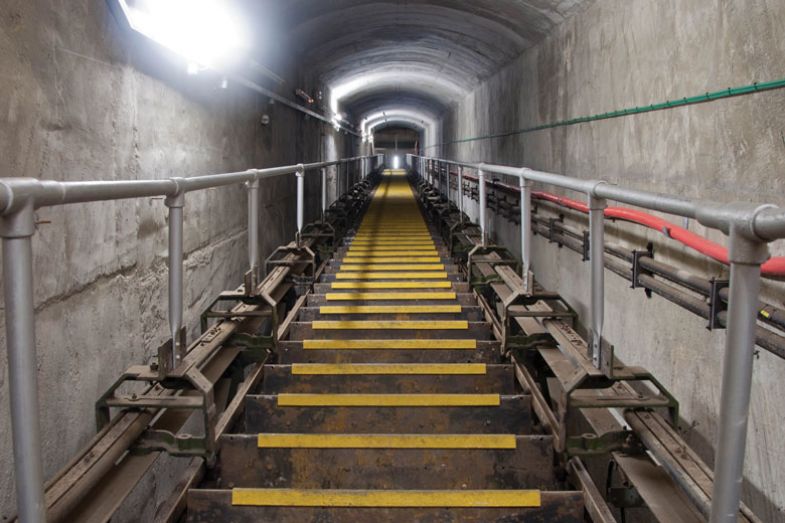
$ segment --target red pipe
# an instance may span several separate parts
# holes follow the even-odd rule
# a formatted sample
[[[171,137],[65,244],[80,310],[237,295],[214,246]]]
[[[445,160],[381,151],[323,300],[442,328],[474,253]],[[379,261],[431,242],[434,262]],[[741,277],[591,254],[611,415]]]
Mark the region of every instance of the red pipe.
[[[618,219],[638,224],[659,231],[667,237],[675,240],[688,247],[725,265],[729,264],[727,249],[721,245],[696,234],[663,219],[642,211],[623,207],[607,207],[603,213],[606,218]],[[533,191],[532,196],[537,199],[547,201],[586,214],[588,213],[588,206],[583,202],[554,194],[540,191]],[[766,277],[785,278],[785,257],[772,257],[761,266],[761,274]],[[498,186],[512,192],[520,192],[519,188],[511,185],[498,182],[492,182],[494,186]],[[464,178],[476,181],[476,177],[464,174]]]

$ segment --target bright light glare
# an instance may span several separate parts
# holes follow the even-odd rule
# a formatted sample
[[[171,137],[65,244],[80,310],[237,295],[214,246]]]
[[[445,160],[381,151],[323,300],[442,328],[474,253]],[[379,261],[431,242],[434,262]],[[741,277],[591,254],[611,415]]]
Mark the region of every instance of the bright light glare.
[[[393,165],[393,169],[399,169],[400,167],[400,157],[398,156],[393,156],[392,161]]]
[[[132,28],[186,58],[189,63],[195,63],[202,67],[214,67],[224,64],[249,46],[249,38],[239,18],[231,10],[229,2],[218,0],[119,0]]]

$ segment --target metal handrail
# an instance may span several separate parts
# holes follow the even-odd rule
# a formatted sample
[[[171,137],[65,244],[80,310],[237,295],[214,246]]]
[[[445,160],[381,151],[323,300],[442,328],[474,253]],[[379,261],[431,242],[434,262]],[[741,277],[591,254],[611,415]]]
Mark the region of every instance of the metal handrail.
[[[0,234],[2,245],[6,336],[16,488],[19,521],[23,523],[45,521],[46,511],[41,457],[33,292],[32,237],[35,232],[35,209],[50,206],[145,197],[163,196],[169,210],[168,229],[168,277],[169,324],[173,347],[171,354],[173,361],[159,363],[172,367],[184,356],[185,346],[179,334],[183,323],[183,211],[186,193],[244,183],[248,190],[249,273],[258,275],[259,265],[259,183],[262,179],[294,174],[297,179],[297,233],[298,245],[303,226],[304,206],[304,177],[306,171],[320,169],[322,184],[326,184],[326,168],[335,165],[341,167],[356,163],[363,178],[383,162],[382,154],[347,158],[339,160],[189,177],[176,177],[159,180],[105,181],[54,181],[31,178],[0,178]],[[323,213],[327,208],[327,192],[323,186],[321,207]]]
[[[753,368],[755,331],[761,266],[769,257],[768,242],[785,237],[785,209],[773,205],[740,202],[722,203],[625,188],[601,180],[581,179],[519,167],[480,163],[463,162],[409,154],[406,158],[413,169],[417,162],[420,175],[432,181],[433,166],[451,165],[459,167],[459,187],[464,168],[477,170],[479,189],[479,215],[482,243],[486,241],[486,219],[485,172],[518,177],[521,191],[521,242],[524,285],[528,287],[532,239],[531,226],[531,183],[541,183],[584,194],[588,200],[590,228],[590,246],[592,359],[597,368],[602,368],[602,333],[604,317],[604,210],[608,199],[646,209],[694,219],[706,227],[719,230],[729,236],[730,285],[727,315],[728,319],[723,368],[717,460],[712,496],[711,523],[735,522],[739,507]],[[459,210],[463,209],[462,196],[459,192]]]

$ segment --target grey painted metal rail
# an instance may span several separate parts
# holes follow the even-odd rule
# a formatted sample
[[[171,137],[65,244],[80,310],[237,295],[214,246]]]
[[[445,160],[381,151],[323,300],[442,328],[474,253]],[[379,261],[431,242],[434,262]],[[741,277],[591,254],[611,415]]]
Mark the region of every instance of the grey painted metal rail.
[[[355,172],[365,174],[382,163],[382,155],[352,157],[334,161],[310,163],[184,178],[180,177],[158,180],[60,182],[30,178],[0,178],[0,235],[2,239],[6,337],[16,488],[19,522],[24,523],[46,521],[46,511],[41,457],[33,292],[32,239],[35,232],[34,209],[49,206],[146,197],[163,196],[169,212],[169,325],[173,348],[170,361],[158,362],[161,368],[174,368],[184,355],[186,345],[179,335],[183,326],[183,209],[189,192],[245,183],[248,190],[249,271],[258,275],[259,265],[259,183],[262,179],[295,174],[297,181],[297,221],[298,239],[303,225],[304,207],[304,176],[307,171],[323,170],[330,166],[344,167],[344,174],[348,174],[350,165],[356,165]],[[327,208],[325,187],[322,187],[322,212]],[[327,182],[323,174],[322,185]]]
[[[769,257],[768,242],[785,237],[785,209],[772,205],[741,202],[727,203],[699,200],[626,188],[610,184],[602,180],[584,180],[522,167],[454,161],[408,154],[409,165],[413,168],[418,160],[421,175],[429,179],[434,165],[458,166],[460,175],[465,167],[477,171],[479,187],[479,216],[483,242],[486,242],[486,207],[485,174],[490,173],[519,177],[521,188],[522,258],[525,282],[529,276],[531,249],[531,221],[530,191],[525,190],[528,184],[539,183],[582,193],[587,199],[590,215],[591,338],[593,364],[602,369],[601,343],[604,315],[603,210],[608,199],[633,206],[674,215],[695,219],[704,226],[719,230],[729,236],[730,285],[727,316],[728,320],[722,376],[719,432],[710,521],[714,523],[732,523],[736,521],[740,502],[744,455],[752,380],[754,344],[761,266]]]

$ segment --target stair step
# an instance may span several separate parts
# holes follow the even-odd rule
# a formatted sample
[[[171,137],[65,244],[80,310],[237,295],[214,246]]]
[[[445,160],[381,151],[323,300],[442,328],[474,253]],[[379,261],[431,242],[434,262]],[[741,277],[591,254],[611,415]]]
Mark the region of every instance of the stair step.
[[[502,403],[500,394],[491,393],[477,394],[465,394],[461,393],[449,394],[403,394],[399,393],[383,394],[361,394],[351,393],[347,394],[321,393],[278,393],[277,398],[277,406],[282,407],[441,407],[485,407],[498,406]]]
[[[441,301],[453,301],[458,299],[458,293],[450,291],[359,291],[357,292],[329,292],[323,295],[313,294],[309,295],[308,300],[308,306],[320,306],[330,302],[359,301]],[[464,296],[462,302],[458,305],[470,305],[472,296]]]
[[[418,321],[414,320],[403,321],[397,320],[339,320],[335,321],[327,320],[316,320],[311,322],[311,327],[314,331],[325,330],[418,330],[468,330],[470,322],[465,320]]]
[[[486,488],[491,489],[554,488],[552,436],[524,436],[484,434],[261,434],[257,435],[226,435],[221,437],[221,484],[237,487],[264,487],[355,489],[463,489]]]
[[[277,502],[275,506],[232,505],[233,490],[193,490],[188,491],[189,523],[212,523],[216,521],[230,521],[237,523],[279,522],[284,523],[297,522],[342,523],[351,522],[398,523],[402,522],[435,523],[505,523],[544,521],[551,523],[584,523],[583,493],[575,491],[544,491],[539,493],[539,507],[520,507],[535,501],[525,492],[512,490],[494,491],[470,491],[464,490],[442,491],[381,491],[381,496],[374,493],[379,491],[293,490],[286,489],[245,491],[234,500],[248,503],[258,500],[270,504]],[[348,505],[353,499],[363,499],[365,504],[382,505],[384,500],[391,506],[394,499],[399,499],[398,504],[390,507],[361,507]],[[422,499],[429,500],[430,507],[419,506],[409,507]]]
[[[278,362],[283,364],[300,362],[321,363],[376,363],[380,362],[412,363],[417,362],[450,363],[462,362],[499,363],[501,358],[498,341],[457,340],[425,340],[309,340],[308,348],[304,350],[302,341],[284,341],[279,343]],[[446,341],[462,341],[471,342],[472,346],[456,347],[441,343]],[[427,342],[441,342],[432,346]],[[353,342],[347,346],[346,341]],[[394,343],[403,341],[408,343]]]
[[[515,450],[518,446],[517,436],[510,434],[313,434],[309,433],[293,434],[281,433],[277,434],[269,433],[256,436],[257,448],[352,449],[495,449]]]
[[[334,259],[330,262],[341,263],[397,263],[401,264],[418,263],[443,263],[442,257],[434,256],[405,256],[399,257],[377,256],[348,256],[341,259]]]
[[[360,340],[371,339],[378,340],[396,336],[390,342],[404,341],[406,345],[411,340],[443,339],[486,340],[491,339],[490,325],[485,322],[479,322],[459,320],[443,320],[422,322],[410,321],[406,322],[386,321],[337,321],[291,322],[290,327],[290,340],[320,340],[327,339],[337,342],[341,340]],[[312,348],[306,343],[305,349]]]
[[[388,290],[427,289],[452,289],[456,291],[460,286],[454,282],[440,280],[442,281],[398,281],[376,282],[341,282],[317,283],[316,292],[322,294],[336,290],[374,290],[384,289]]]
[[[348,305],[344,306],[321,306],[317,309],[320,314],[408,314],[435,313],[461,313],[464,309],[459,305],[394,305],[390,306],[378,305],[363,306],[353,305]]]
[[[414,271],[404,272],[384,271],[366,272],[362,271],[348,272],[343,271],[336,273],[324,273],[321,279],[323,282],[347,280],[445,280],[451,277],[455,278],[459,276],[455,273],[451,274],[443,271]]]
[[[496,406],[441,406],[437,407],[409,406],[279,406],[279,397],[272,395],[250,395],[246,397],[245,414],[245,431],[253,433],[276,432],[362,433],[504,433],[531,434],[531,401],[528,395],[503,395]],[[284,399],[284,403],[293,401],[291,397]],[[315,403],[329,403],[325,400]]]
[[[262,392],[268,394],[281,392],[380,393],[481,393],[496,392],[504,394],[515,393],[515,382],[511,365],[487,365],[483,363],[359,363],[315,363],[295,363],[291,365],[267,365],[262,383]]]

